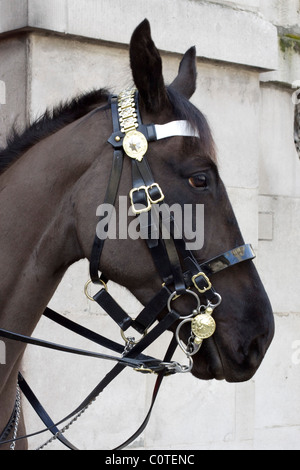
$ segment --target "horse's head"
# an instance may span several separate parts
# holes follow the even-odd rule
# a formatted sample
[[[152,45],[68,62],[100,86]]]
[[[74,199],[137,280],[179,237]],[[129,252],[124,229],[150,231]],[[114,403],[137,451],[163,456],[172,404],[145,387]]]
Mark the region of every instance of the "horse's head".
[[[147,158],[157,187],[151,188],[162,192],[165,197],[164,202],[171,206],[175,204],[182,218],[186,217],[185,209],[193,207],[193,217],[183,224],[175,220],[182,228],[182,238],[188,238],[188,227],[196,236],[195,243],[190,245],[196,260],[199,264],[244,243],[224,186],[219,175],[213,139],[205,117],[189,100],[196,88],[196,71],[195,48],[189,49],[182,59],[178,75],[171,85],[166,87],[163,79],[161,57],[151,38],[149,24],[146,20],[134,31],[130,45],[130,59],[134,82],[139,94],[139,110],[144,126],[153,123],[157,125],[172,124],[161,128],[167,137],[148,143]],[[273,336],[273,316],[268,298],[252,261],[248,260],[216,273],[210,280],[222,299],[221,304],[215,308],[213,316],[217,326],[214,335],[205,340],[194,358],[193,374],[200,379],[225,379],[229,381],[243,381],[252,377],[262,360]],[[144,239],[130,236],[130,229],[137,228],[130,217],[127,236],[107,238],[101,257],[100,269],[110,279],[128,288],[145,305],[161,287],[162,280]],[[125,156],[123,170],[118,195],[128,196],[132,187],[131,160]],[[183,295],[173,305],[187,314],[194,308],[192,295]],[[104,168],[103,159],[111,163],[112,147],[106,143],[103,153],[104,157],[94,167],[94,174],[97,174],[96,166]],[[182,340],[187,341],[191,325],[185,324],[180,332]],[[116,206],[121,218],[121,203],[117,199]],[[178,260],[183,263],[184,253],[179,250]],[[189,123],[189,131],[183,130],[182,122]],[[97,190],[93,198],[98,194],[95,206],[101,204]],[[197,207],[204,207],[204,224],[201,210],[197,211]],[[145,197],[145,192],[136,190],[135,197],[140,193]],[[141,144],[133,141],[130,145],[134,147]],[[84,250],[88,255],[89,243]],[[204,226],[204,239],[200,236]],[[83,246],[83,233],[79,234]],[[92,186],[86,190],[91,195]]]

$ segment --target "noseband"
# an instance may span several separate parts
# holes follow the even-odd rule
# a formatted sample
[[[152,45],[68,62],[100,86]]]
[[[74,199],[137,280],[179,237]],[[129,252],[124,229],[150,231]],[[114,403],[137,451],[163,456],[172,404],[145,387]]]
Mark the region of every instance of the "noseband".
[[[54,439],[59,439],[68,449],[77,450],[62,434],[86,409],[115,377],[128,366],[141,373],[154,373],[158,374],[149,411],[140,428],[125,442],[115,449],[122,449],[135,439],[146,427],[163,378],[168,375],[190,372],[193,366],[193,355],[198,352],[203,341],[213,335],[216,325],[212,315],[214,310],[221,302],[221,297],[215,290],[211,281],[212,275],[231,266],[255,257],[251,245],[246,244],[199,264],[191,251],[187,249],[183,240],[174,239],[174,221],[170,212],[162,218],[158,210],[165,198],[163,190],[154,178],[146,156],[148,145],[157,140],[175,136],[200,137],[187,121],[174,121],[161,125],[143,125],[139,111],[137,90],[130,90],[109,98],[112,115],[113,132],[108,141],[113,146],[113,163],[104,202],[111,207],[115,206],[123,164],[123,159],[129,157],[132,165],[132,187],[129,196],[133,213],[139,218],[140,228],[161,280],[161,288],[141,311],[135,319],[128,315],[109,293],[107,288],[108,278],[99,273],[99,269],[105,238],[96,234],[90,259],[90,279],[84,288],[88,298],[98,303],[116,323],[120,329],[124,344],[119,344],[84,327],[47,308],[43,315],[64,327],[118,354],[117,356],[78,349],[14,333],[0,328],[0,337],[74,354],[108,360],[116,362],[113,368],[76,409],[58,423],[54,423],[20,373],[18,377],[18,385],[45,425],[45,429],[26,436],[16,437],[18,429],[14,429],[14,439],[6,440],[13,426],[16,406],[6,427],[0,435],[0,445],[33,436],[49,430],[54,436],[47,443]],[[163,359],[158,359],[142,353],[150,345],[163,333],[172,327],[176,330]],[[183,313],[174,308],[176,298],[185,296],[189,298],[195,303],[191,312]],[[183,365],[171,359],[178,345],[187,358],[187,364]],[[88,286],[91,282],[102,287],[94,296],[89,295]],[[189,325],[189,335],[186,341],[182,341],[181,332],[183,325]],[[134,329],[141,337],[138,341],[127,333],[129,328]],[[170,230],[170,236],[162,238],[161,231],[167,226]],[[158,212],[156,219],[150,216],[153,211]],[[69,422],[61,429],[57,428],[65,421]],[[166,312],[162,319],[156,323],[162,312]],[[153,237],[153,233],[160,235]]]

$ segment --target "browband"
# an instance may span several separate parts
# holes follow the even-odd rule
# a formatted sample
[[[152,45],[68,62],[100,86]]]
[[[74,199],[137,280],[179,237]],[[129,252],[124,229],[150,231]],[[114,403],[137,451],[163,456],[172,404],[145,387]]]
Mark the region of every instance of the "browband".
[[[198,131],[194,130],[189,122],[185,120],[175,120],[177,121],[172,121],[162,125],[154,125],[156,136],[156,140],[159,140],[170,137],[177,136],[200,137]]]
[[[138,108],[136,101],[138,96],[137,90],[133,88],[120,93],[118,97],[118,110],[119,130],[115,131],[107,141],[116,149],[121,147],[129,157],[141,162],[148,149],[148,142],[155,141],[170,137],[177,136],[200,137],[198,131],[194,129],[188,121],[184,120],[176,120],[163,124],[150,124],[146,125],[142,124]]]

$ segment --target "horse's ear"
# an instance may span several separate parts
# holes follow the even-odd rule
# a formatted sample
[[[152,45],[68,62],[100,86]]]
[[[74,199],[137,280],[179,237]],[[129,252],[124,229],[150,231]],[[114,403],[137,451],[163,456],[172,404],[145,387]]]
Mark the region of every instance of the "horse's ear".
[[[193,46],[185,53],[180,63],[178,75],[175,79],[170,86],[175,89],[189,99],[192,96],[196,89],[196,80],[197,76],[196,67],[196,48]]]
[[[165,106],[168,101],[162,73],[162,63],[160,55],[151,37],[151,33],[149,21],[146,18],[135,30],[131,38],[130,47],[130,61],[134,82],[138,90],[143,103],[149,112],[155,112],[159,111]]]

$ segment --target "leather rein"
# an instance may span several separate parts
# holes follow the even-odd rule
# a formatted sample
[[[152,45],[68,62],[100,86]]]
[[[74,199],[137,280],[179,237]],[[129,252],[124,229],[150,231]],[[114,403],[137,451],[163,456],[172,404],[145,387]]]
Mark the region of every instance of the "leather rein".
[[[125,345],[115,342],[70,320],[47,307],[43,315],[63,327],[111,351],[112,355],[70,347],[0,329],[0,337],[63,352],[112,361],[116,363],[112,369],[74,410],[55,424],[29,386],[20,372],[18,376],[18,387],[28,400],[46,427],[40,431],[24,436],[17,436],[18,415],[20,411],[20,401],[18,394],[11,418],[0,435],[0,445],[11,443],[11,450],[17,441],[49,431],[54,435],[45,444],[56,438],[70,450],[79,450],[65,438],[64,433],[110,383],[128,366],[141,373],[156,373],[157,377],[149,410],[142,424],[132,436],[114,450],[120,450],[136,439],[146,427],[160,387],[164,377],[172,374],[190,372],[193,366],[193,355],[197,353],[203,341],[214,333],[216,325],[212,316],[213,311],[221,302],[221,296],[215,291],[210,280],[212,275],[231,266],[255,257],[251,245],[247,244],[229,251],[199,264],[191,251],[187,249],[183,240],[175,240],[173,235],[174,221],[170,212],[167,220],[159,215],[154,223],[150,213],[157,210],[164,199],[163,191],[153,177],[146,155],[149,142],[177,135],[195,137],[199,136],[186,121],[175,121],[162,125],[143,125],[139,111],[137,90],[125,90],[118,96],[110,96],[110,106],[112,114],[113,132],[108,141],[113,146],[113,160],[104,202],[114,208],[121,178],[124,155],[130,157],[132,164],[132,189],[129,195],[133,212],[140,220],[140,227],[162,282],[162,287],[142,310],[135,319],[128,315],[109,293],[107,287],[108,278],[99,273],[100,260],[106,237],[96,234],[90,260],[90,281],[86,284],[85,291],[88,298],[96,302],[113,319],[120,329]],[[144,354],[144,350],[177,322],[178,326],[162,360]],[[182,314],[173,308],[173,302],[178,296],[189,295],[195,303],[193,311],[189,314]],[[183,365],[171,359],[178,345],[187,358],[188,364]],[[180,333],[181,327],[186,323],[190,324],[190,336],[186,344],[181,340]],[[170,236],[164,239],[160,236],[151,237],[152,233],[160,234],[164,225],[170,226]],[[100,290],[92,297],[87,290],[90,282],[100,286]],[[125,334],[129,328],[133,328],[142,338],[138,340]],[[164,317],[157,322],[159,316],[163,311],[167,311]],[[68,422],[62,429],[58,429],[64,422]],[[14,429],[13,438],[7,439]]]

